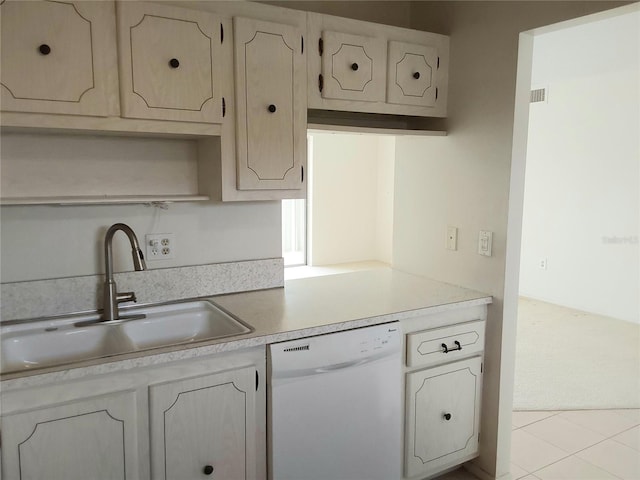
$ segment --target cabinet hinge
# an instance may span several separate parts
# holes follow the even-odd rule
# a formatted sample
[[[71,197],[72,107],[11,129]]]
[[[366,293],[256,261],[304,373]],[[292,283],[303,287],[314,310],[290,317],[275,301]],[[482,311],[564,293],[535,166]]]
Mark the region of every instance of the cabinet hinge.
[[[438,55],[437,60],[437,69],[439,69],[440,62],[440,58]]]
[[[224,118],[226,114],[226,102],[224,96],[222,99],[222,117]]]
[[[324,39],[320,38],[318,44],[319,55],[322,56],[323,52],[323,40]]]
[[[224,28],[222,22],[220,25],[220,33],[221,45],[224,41]]]
[[[304,54],[304,38],[305,37],[301,36],[301,53]]]
[[[259,381],[259,374],[257,370],[256,370],[255,374],[256,380],[255,379],[256,383],[256,387],[255,385],[256,391],[258,391]]]
[[[305,166],[301,165],[301,182],[304,182],[304,167]]]
[[[319,90],[321,93],[323,90],[323,76],[321,73],[319,76],[319,80],[318,84]]]

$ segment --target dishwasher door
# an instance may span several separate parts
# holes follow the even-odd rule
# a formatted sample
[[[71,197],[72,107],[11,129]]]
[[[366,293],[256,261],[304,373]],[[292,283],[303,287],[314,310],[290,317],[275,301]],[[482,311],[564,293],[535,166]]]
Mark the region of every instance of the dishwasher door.
[[[391,323],[270,345],[269,350],[271,380],[269,385],[270,399],[270,440],[269,444],[271,480],[393,480],[401,478],[401,342],[399,323]]]

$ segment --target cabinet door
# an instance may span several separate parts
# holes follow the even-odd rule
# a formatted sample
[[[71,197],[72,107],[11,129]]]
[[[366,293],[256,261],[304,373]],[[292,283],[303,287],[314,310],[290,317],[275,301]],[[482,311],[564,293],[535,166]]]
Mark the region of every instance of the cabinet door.
[[[322,98],[354,100],[377,102],[384,102],[384,94],[386,55],[384,40],[379,38],[360,36],[330,31],[322,31]]]
[[[150,414],[152,478],[168,480],[185,480],[206,478],[209,474],[215,479],[236,480],[255,477],[255,367],[246,367],[241,369],[154,386],[150,387]]]
[[[5,416],[2,420],[2,465],[4,477],[10,479],[31,480],[85,480],[96,477],[102,480],[134,479],[139,477],[137,434],[136,392],[125,392],[76,402],[69,404]]]
[[[302,35],[292,26],[234,17],[237,136],[237,186],[239,190],[300,189],[302,185],[302,167],[306,152],[306,80],[305,59],[302,49]]]
[[[426,475],[468,459],[477,453],[480,401],[482,378],[480,357],[475,357],[470,359],[407,374],[406,397],[406,413],[405,476],[410,477],[420,474]]]
[[[389,46],[388,76],[387,89],[387,99],[388,103],[425,106],[434,106],[437,99],[436,72],[438,68],[438,55],[435,47],[400,42],[390,41]]]
[[[122,112],[123,117],[219,123],[222,117],[220,84],[221,58],[221,25],[217,17],[211,13],[140,2],[125,2],[117,2],[118,34]]]
[[[114,79],[116,69],[114,8],[111,2],[5,1],[0,5],[1,27],[1,110],[103,116],[109,115],[108,95],[115,96]]]

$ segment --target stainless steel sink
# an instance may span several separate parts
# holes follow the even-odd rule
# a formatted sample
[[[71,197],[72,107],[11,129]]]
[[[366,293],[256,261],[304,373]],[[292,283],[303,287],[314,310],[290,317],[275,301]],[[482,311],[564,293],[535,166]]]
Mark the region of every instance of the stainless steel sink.
[[[134,317],[130,320],[110,322],[100,322],[100,314],[76,315],[3,325],[0,330],[0,366],[2,373],[52,366],[166,346],[218,339],[248,333],[253,329],[207,300],[199,300],[158,305],[127,308],[122,314]]]

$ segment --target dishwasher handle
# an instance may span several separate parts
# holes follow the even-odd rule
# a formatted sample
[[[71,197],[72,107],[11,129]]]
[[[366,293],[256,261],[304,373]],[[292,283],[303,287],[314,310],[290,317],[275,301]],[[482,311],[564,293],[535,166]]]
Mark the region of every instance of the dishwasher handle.
[[[339,363],[327,365],[296,369],[272,369],[271,376],[274,380],[294,379],[298,378],[309,377],[316,375],[328,374],[339,371],[362,366],[393,355],[393,353],[383,352],[376,355],[371,355],[361,358]]]
[[[319,367],[314,370],[317,373],[328,373],[333,371],[340,370],[356,366],[367,363],[371,358],[366,358],[364,359],[359,359],[322,367]]]

